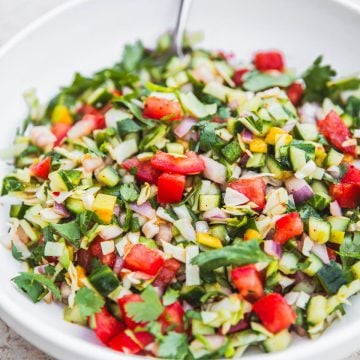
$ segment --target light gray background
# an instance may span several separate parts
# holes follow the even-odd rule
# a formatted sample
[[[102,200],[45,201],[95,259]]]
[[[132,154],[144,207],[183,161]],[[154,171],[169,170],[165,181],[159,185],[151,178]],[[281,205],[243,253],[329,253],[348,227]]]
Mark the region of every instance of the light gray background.
[[[72,0],[0,0],[0,46],[11,37],[32,21],[46,12],[59,5]],[[51,360],[51,358],[43,353],[23,339],[8,327],[4,322],[0,320],[0,360]],[[360,360],[360,353],[353,355],[345,360]]]

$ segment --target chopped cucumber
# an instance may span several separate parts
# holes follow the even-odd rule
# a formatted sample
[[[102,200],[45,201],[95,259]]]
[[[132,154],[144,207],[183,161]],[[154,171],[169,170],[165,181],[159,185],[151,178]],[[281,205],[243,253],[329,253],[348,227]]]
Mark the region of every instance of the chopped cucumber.
[[[10,217],[19,218],[17,219],[21,219],[24,217],[26,210],[30,207],[26,205],[22,203],[23,204],[14,204],[10,206]]]
[[[118,278],[114,274],[110,267],[105,265],[99,267],[88,276],[90,282],[101,294],[105,296],[110,293],[120,285]]]
[[[96,176],[99,182],[109,187],[113,187],[119,183],[120,179],[120,178],[116,170],[110,166],[106,166],[106,167],[99,171]]]
[[[208,211],[219,206],[220,204],[220,200],[221,196],[219,195],[200,195],[199,198],[199,210],[202,211]]]
[[[217,225],[210,227],[209,231],[211,235],[220,239],[222,243],[228,241],[228,238],[229,236],[227,232],[226,227],[225,225]]]
[[[215,333],[215,331],[213,327],[203,324],[202,321],[196,319],[192,319],[192,323],[191,321],[192,327],[192,333],[194,334],[207,335],[211,335]]]
[[[70,197],[66,199],[65,204],[68,209],[72,212],[76,214],[79,214],[86,210],[83,201],[80,199],[78,199]]]
[[[342,161],[344,156],[342,153],[338,152],[332,148],[331,148],[328,153],[326,159],[325,157],[325,161],[324,165],[327,167],[334,166],[338,166],[341,162]]]
[[[168,153],[183,155],[184,153],[184,146],[182,144],[178,143],[167,143],[166,145],[166,149]]]
[[[351,266],[351,270],[356,279],[360,279],[360,261],[357,262],[353,265]]]
[[[85,326],[87,324],[87,320],[86,317],[82,316],[81,316],[79,308],[75,303],[72,307],[66,306],[64,310],[64,320],[69,322],[72,323],[81,325]]]
[[[327,316],[327,300],[324,296],[320,295],[316,295],[310,299],[307,309],[307,322],[311,325],[315,325],[319,324],[323,322]]]
[[[271,156],[267,156],[266,165],[269,170],[274,176],[277,179],[282,179],[283,175],[283,171],[280,165],[277,160],[276,160]]]
[[[249,158],[246,164],[246,168],[257,168],[261,167],[265,165],[265,161],[266,157],[265,154],[261,153],[254,153],[253,152],[252,157]]]
[[[180,297],[191,305],[194,306],[199,306],[201,303],[201,299],[204,294],[205,296],[205,290],[200,286],[190,286],[184,285],[181,290],[180,295]]]
[[[350,221],[350,219],[346,217],[342,216],[329,216],[327,219],[327,221],[331,224],[332,230],[345,231],[346,231]]]
[[[342,285],[346,284],[346,280],[343,273],[341,269],[337,263],[332,260],[330,263],[323,266],[316,274],[321,284],[327,293],[331,294],[335,294],[339,289]]]
[[[274,352],[283,350],[289,346],[292,340],[292,337],[288,330],[283,330],[272,337],[264,341],[262,344],[263,347],[266,352]]]
[[[232,141],[232,142],[223,147],[221,151],[227,161],[231,164],[233,164],[235,161],[239,159],[243,152],[240,146],[238,141]]]
[[[280,260],[279,265],[279,270],[285,274],[287,275],[290,274],[294,274],[298,269],[298,263],[299,259],[294,253],[290,253],[288,252],[283,254]]]
[[[25,233],[30,239],[32,241],[37,241],[39,238],[39,232],[30,225],[25,219],[21,219],[20,222],[19,222],[22,228]]]
[[[314,276],[323,266],[323,264],[321,260],[315,255],[311,253],[307,259],[308,260],[306,262],[307,266],[303,271],[305,273],[310,276]]]
[[[318,138],[318,130],[315,124],[305,124],[297,123],[294,129],[294,132],[296,136],[304,140],[311,141],[316,141]]]
[[[312,240],[320,244],[323,244],[327,242],[330,238],[331,227],[330,223],[324,220],[311,216],[309,219],[309,235],[311,239]]]
[[[303,150],[299,149],[299,148],[294,146],[290,146],[289,149],[289,156],[290,162],[292,167],[295,172],[298,171],[303,168],[307,161],[306,160],[306,152]]]

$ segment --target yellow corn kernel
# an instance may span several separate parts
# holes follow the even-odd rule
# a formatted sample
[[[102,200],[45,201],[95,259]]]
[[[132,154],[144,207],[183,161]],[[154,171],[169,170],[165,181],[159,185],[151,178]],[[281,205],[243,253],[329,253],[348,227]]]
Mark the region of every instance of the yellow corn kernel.
[[[110,223],[113,214],[116,201],[116,197],[111,195],[102,194],[98,194],[95,199],[93,205],[93,210],[103,222],[108,223]]]
[[[189,149],[189,144],[188,142],[181,139],[177,139],[177,140],[176,142],[181,144],[182,145],[183,145],[185,151]]]
[[[53,124],[60,123],[69,124],[70,126],[73,122],[73,119],[67,107],[63,105],[58,105],[53,109],[51,120]]]
[[[77,276],[77,283],[79,287],[84,286],[82,281],[85,277],[86,279],[86,274],[85,270],[82,266],[78,265],[76,266]]]
[[[353,156],[349,154],[344,154],[343,161],[343,162],[350,163],[353,161]]]
[[[267,151],[267,145],[265,141],[263,139],[255,137],[250,143],[250,151],[257,153],[266,153]]]
[[[206,233],[197,233],[196,238],[198,243],[202,244],[209,247],[216,248],[221,248],[222,246],[222,244],[219,238],[212,236]]]
[[[265,138],[265,142],[268,144],[273,145],[275,144],[276,136],[276,135],[280,135],[285,133],[286,132],[282,129],[278,127],[272,127],[267,134]]]
[[[69,259],[72,263],[74,255],[73,247],[71,246],[67,246],[68,253],[69,257]]]
[[[258,239],[260,240],[262,239],[261,234],[257,231],[253,229],[249,228],[250,229],[247,229],[244,235],[244,240]]]

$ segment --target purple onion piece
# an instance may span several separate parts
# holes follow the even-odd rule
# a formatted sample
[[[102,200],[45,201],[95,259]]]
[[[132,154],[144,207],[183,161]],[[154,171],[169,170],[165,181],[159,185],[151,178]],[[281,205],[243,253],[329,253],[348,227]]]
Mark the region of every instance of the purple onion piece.
[[[56,202],[54,204],[54,211],[59,215],[66,218],[70,216],[70,213],[65,206]]]

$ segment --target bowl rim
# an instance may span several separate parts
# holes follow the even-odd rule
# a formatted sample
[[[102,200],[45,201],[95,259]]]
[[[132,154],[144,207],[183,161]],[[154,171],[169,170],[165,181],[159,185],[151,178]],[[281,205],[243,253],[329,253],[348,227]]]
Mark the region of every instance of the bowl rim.
[[[55,356],[55,349],[72,348],[71,352],[81,358],[111,360],[126,359],[140,359],[142,357],[115,352],[100,344],[91,343],[84,339],[74,337],[60,331],[48,324],[42,327],[36,326],[36,319],[32,314],[24,313],[21,307],[9,298],[5,296],[0,296],[0,314],[2,319],[6,322],[28,341],[39,347],[42,350],[51,353]],[[296,355],[296,359],[319,355],[324,351],[324,347],[327,347],[327,351],[334,350],[340,345],[352,342],[357,335],[360,328],[360,318],[358,321],[341,330],[341,337],[338,331],[316,339],[316,343],[309,341],[303,344],[301,354]],[[65,12],[92,0],[71,0],[48,11],[30,23],[4,43],[0,48],[0,59],[2,58],[23,40],[57,16]],[[329,2],[345,7],[356,13],[360,16],[360,1],[356,2],[353,0],[329,0]],[[280,352],[276,353],[268,354],[269,360],[288,360],[288,354]],[[262,360],[264,354],[253,355],[249,358],[252,360]],[[347,354],[344,350],[341,355],[349,355],[354,349],[350,346]],[[50,346],[55,346],[54,352],[52,352]],[[42,347],[43,340],[47,345]],[[360,343],[356,348],[360,350]]]

